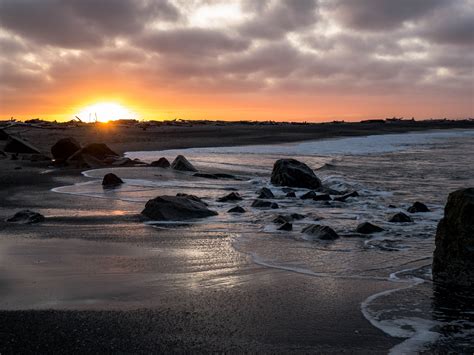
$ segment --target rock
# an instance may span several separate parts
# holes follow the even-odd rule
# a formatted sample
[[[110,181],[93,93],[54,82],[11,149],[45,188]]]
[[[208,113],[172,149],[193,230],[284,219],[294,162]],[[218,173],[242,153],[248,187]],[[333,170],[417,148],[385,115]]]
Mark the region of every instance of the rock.
[[[335,201],[344,202],[349,198],[352,197],[358,197],[359,195],[357,191],[352,191],[352,192],[344,194],[345,195],[339,196],[334,198]]]
[[[272,184],[276,185],[292,187],[296,187],[314,189],[321,187],[321,181],[307,165],[294,159],[280,159],[275,162],[271,176],[271,180]]]
[[[38,148],[37,148],[28,142],[18,137],[17,137],[10,135],[8,139],[7,143],[4,148],[5,153],[6,152],[12,153],[29,154],[41,154],[41,153]]]
[[[213,174],[203,173],[196,173],[194,174],[193,175],[193,176],[198,177],[210,179],[218,179],[218,177]]]
[[[327,201],[331,200],[331,198],[329,194],[319,194],[313,197],[314,202],[315,201]]]
[[[27,209],[18,212],[12,217],[6,220],[8,222],[27,224],[32,224],[42,222],[45,220],[45,217],[39,213]]]
[[[294,191],[290,191],[292,192],[288,192],[286,195],[286,197],[291,198],[296,198],[296,195]]]
[[[278,204],[273,202],[257,199],[252,203],[251,207],[262,208],[266,208],[277,209],[279,208]]]
[[[80,143],[75,139],[71,137],[63,138],[57,141],[51,148],[51,152],[53,159],[61,161],[65,161],[76,152],[81,149]]]
[[[258,198],[263,199],[271,199],[275,198],[275,197],[272,191],[269,189],[265,187],[262,187],[257,193],[259,194]]]
[[[380,232],[384,230],[384,229],[378,226],[372,224],[368,222],[363,222],[356,227],[356,232],[363,234],[370,234]]]
[[[233,175],[224,173],[214,173],[216,174],[212,174],[216,177],[220,179],[228,179],[241,180]]]
[[[312,199],[318,195],[313,191],[310,191],[306,193],[301,196],[300,195],[300,199],[306,200],[307,199]]]
[[[178,155],[172,163],[170,168],[181,171],[189,171],[196,172],[197,170],[184,156],[180,155]]]
[[[420,202],[416,201],[412,206],[407,209],[407,211],[411,213],[426,212],[430,212],[429,208],[424,204]]]
[[[42,154],[32,154],[29,156],[29,160],[32,162],[49,161],[51,161],[52,160],[48,157]]]
[[[165,221],[174,220],[185,220],[197,218],[202,218],[217,215],[217,212],[210,210],[203,202],[197,201],[187,196],[159,196],[153,199],[152,199],[147,202],[143,211],[141,212],[144,216],[154,220],[161,220]]]
[[[290,215],[293,220],[300,220],[306,218],[306,216],[301,214],[295,213],[293,213]]]
[[[450,193],[445,207],[444,216],[439,223],[437,229],[435,242],[436,246],[433,256],[433,262],[432,269],[434,281],[449,284],[469,287],[472,296],[472,285],[474,285],[474,188],[466,188]]]
[[[179,197],[184,197],[198,202],[202,203],[207,206],[209,205],[205,202],[199,197],[195,195],[183,193],[177,193],[176,196]]]
[[[292,224],[287,222],[283,224],[277,229],[280,230],[287,231],[291,231],[292,229]]]
[[[220,198],[216,201],[220,202],[237,201],[242,200],[242,198],[238,192],[232,192]]]
[[[123,180],[116,175],[112,173],[107,173],[103,178],[102,182],[102,186],[107,187],[114,187],[124,183]]]
[[[282,187],[282,191],[285,193],[288,193],[295,192],[292,188],[288,188],[284,187],[283,189]]]
[[[245,213],[246,211],[246,210],[239,206],[236,206],[228,210],[229,213]]]
[[[139,161],[133,160],[127,157],[122,157],[118,158],[112,157],[113,158],[108,158],[104,160],[105,163],[109,163],[109,161],[112,166],[127,167],[145,165],[145,163]]]
[[[401,212],[394,214],[389,220],[389,222],[396,223],[402,223],[409,222],[413,222],[412,218],[402,212]]]
[[[7,139],[11,136],[6,132],[5,133],[4,129],[0,129],[0,140],[4,141],[5,140],[9,140]]]
[[[164,157],[162,157],[157,160],[158,161],[154,161],[149,165],[153,167],[168,168],[171,166],[170,162]]]
[[[315,238],[323,240],[334,240],[340,237],[339,236],[331,227],[319,225],[315,224],[313,224],[306,227],[301,231],[304,233],[310,235]]]
[[[100,143],[91,143],[77,151],[66,160],[70,163],[75,163],[79,165],[84,165],[96,168],[102,167],[108,165],[103,161],[110,157],[118,157],[119,155],[110,149],[106,144]]]
[[[287,223],[292,221],[292,218],[289,216],[281,215],[279,215],[272,221],[277,224],[282,224]]]

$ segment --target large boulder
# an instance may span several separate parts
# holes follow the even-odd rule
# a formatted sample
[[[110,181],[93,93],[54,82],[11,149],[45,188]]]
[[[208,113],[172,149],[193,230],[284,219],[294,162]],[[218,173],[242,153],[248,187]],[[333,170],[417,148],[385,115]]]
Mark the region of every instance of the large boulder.
[[[12,217],[6,220],[9,222],[24,224],[32,224],[42,222],[45,220],[45,217],[39,213],[26,209],[27,210],[22,210],[18,212]]]
[[[144,216],[154,220],[165,221],[187,220],[189,219],[202,218],[216,215],[218,213],[207,208],[206,204],[200,201],[198,201],[187,196],[159,196],[150,200],[146,204],[144,210],[140,213]]]
[[[105,159],[112,157],[118,157],[119,155],[115,152],[110,149],[106,144],[102,143],[92,143],[85,146],[76,152],[68,158],[68,162],[79,162],[94,168],[108,165]]]
[[[178,155],[172,163],[170,168],[181,171],[188,171],[195,172],[198,170],[182,155]]]
[[[311,236],[311,239],[330,240],[334,240],[339,238],[339,235],[331,228],[327,226],[312,224],[302,229],[302,232],[307,235]]]
[[[363,234],[369,234],[376,233],[384,231],[384,229],[376,225],[372,224],[369,222],[363,222],[356,227],[356,232]]]
[[[72,137],[64,138],[57,141],[51,148],[51,154],[55,160],[64,161],[66,160],[75,153],[82,148],[81,147],[80,143]]]
[[[119,177],[116,175],[112,173],[107,173],[109,174],[104,175],[102,182],[102,186],[107,188],[108,187],[115,187],[119,185],[123,184],[123,180]]]
[[[276,185],[302,188],[317,189],[321,187],[321,181],[307,165],[294,159],[280,159],[275,162],[271,176],[271,180],[272,184]]]
[[[435,242],[436,246],[434,253],[432,269],[433,273],[433,279],[444,283],[462,286],[470,286],[474,285],[474,188],[468,188],[455,191],[449,195],[447,203],[445,207],[444,216],[438,224]]]
[[[171,164],[170,163],[165,157],[162,157],[157,160],[158,161],[153,161],[150,165],[150,166],[155,167],[165,168],[169,168]]]
[[[420,202],[417,201],[411,206],[407,209],[408,212],[413,213],[417,213],[430,212],[429,208],[424,204]]]

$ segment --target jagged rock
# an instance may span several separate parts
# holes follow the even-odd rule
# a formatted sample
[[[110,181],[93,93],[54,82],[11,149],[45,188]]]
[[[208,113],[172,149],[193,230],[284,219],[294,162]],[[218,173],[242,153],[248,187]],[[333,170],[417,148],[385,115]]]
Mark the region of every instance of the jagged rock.
[[[252,203],[251,207],[262,208],[266,208],[277,209],[279,208],[278,204],[273,202],[257,199]]]
[[[466,188],[450,193],[445,207],[444,216],[438,224],[435,241],[436,247],[434,254],[432,269],[434,281],[459,286],[464,286],[469,287],[472,296],[472,285],[474,285],[474,188]]]
[[[372,224],[368,222],[363,222],[356,227],[356,232],[363,234],[370,234],[380,232],[384,230],[384,229],[378,226]]]
[[[181,171],[188,171],[195,172],[198,170],[182,155],[178,155],[172,163],[170,168]]]
[[[114,187],[124,183],[123,180],[116,175],[112,173],[107,173],[103,178],[102,182],[102,186],[107,187]]]
[[[313,197],[314,202],[315,201],[327,201],[331,200],[331,198],[329,194],[319,194]]]
[[[409,222],[413,222],[412,218],[402,212],[401,212],[394,214],[389,220],[389,222],[396,223],[402,223]]]
[[[258,198],[263,199],[271,199],[275,198],[275,197],[272,191],[269,189],[265,187],[262,187],[257,193],[259,194]]]
[[[296,195],[294,191],[291,191],[287,193],[286,196],[286,197],[291,198],[296,198]]]
[[[292,229],[292,224],[288,222],[287,222],[283,224],[277,229],[280,230],[287,231],[291,231]]]
[[[237,201],[242,200],[242,198],[238,192],[232,192],[220,198],[216,201],[220,202]]]
[[[239,206],[236,206],[228,210],[229,213],[245,213],[246,211],[246,210]]]
[[[7,222],[19,223],[24,224],[32,224],[42,222],[45,220],[45,217],[39,213],[27,209],[18,212],[12,217],[8,219],[7,218]]]
[[[314,191],[310,191],[306,193],[301,196],[300,195],[300,199],[306,200],[307,199],[314,199],[317,195]]]
[[[162,157],[157,160],[158,161],[154,161],[149,165],[153,167],[168,168],[171,166],[170,162],[164,157]]]
[[[429,208],[424,204],[420,202],[416,201],[412,206],[407,209],[408,212],[413,213],[426,212],[430,212]]]
[[[217,215],[217,212],[210,210],[203,202],[197,201],[187,196],[159,196],[148,201],[145,206],[145,209],[141,212],[144,216],[154,220],[162,220],[166,221],[173,220],[184,220],[198,218],[202,218]]]
[[[71,137],[63,138],[57,141],[51,148],[51,154],[55,160],[64,161],[66,160],[76,152],[81,149],[80,143],[75,139]]]
[[[344,202],[349,198],[352,197],[358,197],[359,195],[357,191],[352,191],[352,192],[344,194],[345,195],[339,196],[334,198],[335,201]]]
[[[271,182],[275,185],[304,188],[315,189],[321,187],[321,181],[307,165],[294,159],[280,159],[275,162],[271,177]]]
[[[12,153],[31,154],[41,154],[41,153],[38,148],[37,148],[30,143],[18,137],[17,137],[10,135],[8,139],[7,143],[4,148],[5,153],[6,152]]]
[[[334,240],[340,237],[339,236],[332,228],[331,228],[327,226],[313,224],[306,227],[301,232],[310,235],[314,238],[320,239],[323,240]]]

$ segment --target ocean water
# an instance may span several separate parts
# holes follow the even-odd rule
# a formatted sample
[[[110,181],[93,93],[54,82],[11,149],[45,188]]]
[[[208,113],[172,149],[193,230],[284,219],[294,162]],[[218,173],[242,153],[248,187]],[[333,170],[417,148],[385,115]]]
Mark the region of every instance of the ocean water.
[[[307,275],[312,277],[385,280],[393,282],[395,288],[371,296],[361,304],[361,311],[371,324],[392,336],[405,340],[392,350],[392,354],[436,350],[473,353],[474,309],[473,303],[446,301],[444,292],[431,282],[431,265],[436,226],[443,214],[444,204],[450,191],[474,185],[474,130],[455,130],[332,139],[290,144],[187,149],[152,152],[129,152],[126,156],[150,162],[164,156],[171,161],[177,154],[183,154],[201,171],[233,174],[237,179],[224,179],[216,180],[194,177],[190,174],[157,168],[124,168],[91,170],[83,173],[92,180],[80,184],[56,188],[56,192],[136,202],[143,206],[144,202],[159,195],[182,193],[194,194],[200,197],[219,213],[216,217],[186,222],[146,222],[161,230],[180,228],[182,233],[221,232],[228,234],[234,248],[247,255],[258,265]],[[286,157],[295,158],[308,164],[327,186],[339,190],[357,190],[360,196],[342,202],[319,202],[285,197],[284,189],[270,185],[270,174],[275,160]],[[334,241],[314,241],[300,231],[312,223],[331,226],[341,237]],[[261,187],[271,187],[281,208],[274,210],[263,210],[250,207]],[[404,211],[416,200],[428,205],[431,212],[412,214],[413,223],[388,223],[389,216],[397,212]],[[278,214],[302,213],[306,218],[294,222],[292,232],[279,231],[273,221]],[[220,203],[215,200],[236,189],[245,200],[237,202],[248,212],[243,214],[226,213],[235,203]],[[127,182],[118,189],[104,190],[100,184],[100,179],[109,169],[115,172]],[[354,232],[357,225],[365,220],[382,227],[385,231],[369,236],[361,236]],[[299,198],[307,189],[294,189]]]

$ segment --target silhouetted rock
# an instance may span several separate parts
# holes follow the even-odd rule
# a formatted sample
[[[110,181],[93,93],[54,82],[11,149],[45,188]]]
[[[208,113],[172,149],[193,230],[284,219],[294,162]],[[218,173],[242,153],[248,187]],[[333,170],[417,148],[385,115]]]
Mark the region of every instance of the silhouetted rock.
[[[310,235],[315,238],[323,240],[334,240],[340,237],[339,236],[332,228],[331,228],[327,226],[317,225],[318,224],[313,224],[303,228],[302,233],[304,233]]]
[[[252,203],[252,205],[250,206],[257,208],[268,208],[275,209],[279,208],[278,204],[273,202],[257,199]]]
[[[107,173],[103,178],[102,182],[102,186],[107,187],[114,187],[124,183],[123,180],[116,175],[112,173]]]
[[[34,153],[38,154],[42,154],[41,153],[38,148],[37,148],[30,143],[18,137],[12,136],[10,135],[8,139],[7,143],[4,148],[5,153],[6,152],[13,153],[28,154],[32,154]]]
[[[152,162],[152,163],[149,165],[153,167],[168,168],[171,166],[170,162],[164,157],[162,157],[157,160]]]
[[[314,191],[310,191],[306,193],[301,196],[300,195],[300,199],[306,200],[307,199],[312,199],[316,197],[317,195]]]
[[[291,231],[292,229],[292,224],[288,222],[287,222],[283,224],[277,229],[280,230],[287,231]]]
[[[32,224],[42,222],[45,220],[45,217],[39,213],[27,209],[18,212],[12,217],[8,219],[7,218],[7,222],[19,223],[24,224]]]
[[[229,213],[245,213],[246,211],[246,210],[239,206],[236,206],[228,210]]]
[[[220,202],[237,201],[242,200],[242,198],[238,192],[232,192],[218,199],[217,201]]]
[[[280,159],[275,162],[271,177],[271,182],[275,185],[304,188],[315,189],[321,187],[321,181],[307,165],[294,159]]]
[[[363,222],[356,227],[356,232],[363,234],[370,234],[380,232],[384,230],[384,229],[378,226],[372,224],[368,222]]]
[[[110,149],[106,144],[100,143],[91,143],[77,151],[67,159],[67,162],[73,164],[80,166],[88,166],[94,168],[98,168],[103,167],[108,165],[104,160],[109,157],[118,157],[119,155]]]
[[[177,193],[176,196],[179,197],[184,197],[198,202],[202,203],[207,206],[209,205],[205,202],[199,197],[195,195],[191,194],[181,193]]]
[[[181,171],[188,171],[195,172],[198,170],[182,155],[178,155],[172,163],[170,168]]]
[[[345,195],[339,196],[334,198],[335,201],[344,202],[349,198],[352,197],[358,197],[359,195],[357,191],[352,191],[352,192],[344,194]]]
[[[424,204],[420,202],[416,201],[412,206],[407,209],[408,212],[413,213],[426,212],[430,212],[429,208]]]
[[[263,187],[258,191],[259,195],[258,198],[263,199],[272,199],[275,197],[272,191],[269,189],[265,187]]]
[[[438,224],[435,242],[436,246],[434,253],[432,269],[433,273],[433,279],[438,282],[455,285],[471,287],[470,292],[472,292],[472,285],[474,285],[474,188],[468,188],[455,191],[449,194],[448,200],[445,207],[444,216]]]
[[[394,214],[389,220],[389,222],[396,223],[400,223],[411,222],[413,221],[411,217],[402,212],[401,212]]]
[[[71,137],[63,138],[57,141],[51,148],[51,154],[55,160],[64,161],[66,160],[76,152],[81,149],[80,143],[75,139]]]
[[[331,200],[331,198],[329,194],[318,194],[312,198],[314,199],[312,200],[317,201],[327,201]]]
[[[296,195],[294,191],[290,191],[292,192],[288,192],[286,195],[286,197],[291,198],[296,198]]]
[[[184,220],[198,218],[202,218],[217,215],[217,212],[208,209],[204,203],[193,199],[188,196],[160,196],[148,201],[145,206],[145,209],[141,212],[144,216],[154,220],[162,220],[166,221],[173,220]]]

